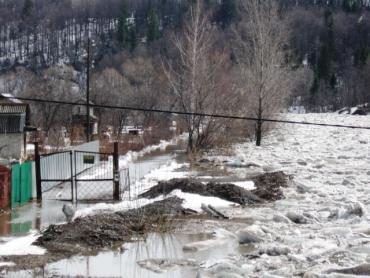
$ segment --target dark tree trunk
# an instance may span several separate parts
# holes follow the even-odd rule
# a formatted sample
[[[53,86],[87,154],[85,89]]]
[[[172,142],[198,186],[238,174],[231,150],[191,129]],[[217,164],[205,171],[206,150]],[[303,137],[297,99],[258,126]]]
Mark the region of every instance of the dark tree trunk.
[[[256,144],[257,146],[261,146],[262,136],[262,100],[260,96],[258,106],[258,116],[256,130]]]

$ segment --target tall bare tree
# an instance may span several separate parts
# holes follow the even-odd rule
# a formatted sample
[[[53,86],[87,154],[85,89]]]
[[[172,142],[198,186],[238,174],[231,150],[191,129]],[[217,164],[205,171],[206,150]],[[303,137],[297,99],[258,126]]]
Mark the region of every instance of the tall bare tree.
[[[221,111],[223,106],[228,100],[221,97],[222,80],[221,75],[225,54],[221,51],[218,52],[215,48],[214,28],[210,23],[206,14],[204,13],[201,1],[196,1],[190,9],[187,19],[184,24],[181,34],[174,35],[173,42],[176,52],[176,58],[167,60],[164,64],[165,73],[178,105],[182,111],[189,113],[207,113],[211,114]],[[197,116],[189,114],[182,116],[188,133],[188,152],[193,153],[201,149],[211,146],[216,137],[216,132],[221,128],[220,121],[211,117]]]
[[[71,67],[59,66],[55,66],[45,70],[39,75],[35,75],[31,78],[25,91],[20,94],[22,96],[38,98],[48,100],[66,100],[75,101],[78,97],[76,91],[76,84],[73,79],[73,70]],[[31,108],[32,112],[32,118],[35,125],[42,128],[42,130],[48,137],[48,133],[53,129],[60,129],[61,126],[68,127],[71,121],[71,108],[64,105],[48,103],[34,103]]]
[[[277,1],[269,0],[244,0],[240,2],[241,10],[244,16],[235,33],[237,38],[237,50],[244,97],[252,109],[253,116],[257,118],[256,129],[256,145],[261,146],[263,127],[263,119],[279,111],[289,95],[291,88],[291,80],[290,76],[291,72],[288,65],[286,48],[288,39],[288,35],[285,23],[279,12]]]
[[[93,79],[92,94],[92,98],[95,103],[106,105],[117,105],[128,106],[132,105],[134,98],[133,91],[127,79],[116,70],[112,68],[107,68],[100,72],[95,74]],[[113,134],[115,139],[119,140],[121,136],[124,125],[127,124],[128,119],[132,113],[128,110],[114,110],[101,108],[96,110],[99,121],[99,127],[102,128],[110,124],[113,128]]]

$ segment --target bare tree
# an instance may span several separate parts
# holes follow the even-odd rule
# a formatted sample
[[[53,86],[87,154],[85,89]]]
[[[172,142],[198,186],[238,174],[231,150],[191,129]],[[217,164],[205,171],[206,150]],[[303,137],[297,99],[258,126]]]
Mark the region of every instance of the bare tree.
[[[37,98],[48,100],[65,100],[76,101],[78,97],[76,90],[77,85],[73,80],[73,71],[71,67],[60,67],[56,66],[47,69],[42,72],[41,75],[35,75],[31,78],[25,91],[20,94],[23,96]],[[42,128],[43,131],[47,137],[58,130],[62,127],[70,128],[71,119],[71,108],[61,104],[43,103],[32,103],[31,106],[32,120],[35,125]],[[48,142],[52,144],[59,142]],[[49,139],[52,141],[52,135]]]
[[[243,93],[247,102],[250,104],[253,114],[258,120],[256,124],[256,145],[260,147],[262,139],[262,131],[263,119],[279,111],[290,93],[291,73],[287,60],[286,46],[288,39],[288,35],[285,23],[281,18],[276,1],[270,0],[261,1],[259,0],[243,0],[240,5],[243,13],[244,13],[243,20],[237,28],[236,33],[238,49],[237,53],[242,83]]]
[[[116,70],[112,68],[107,68],[96,74],[93,79],[92,90],[92,98],[94,102],[103,105],[117,105],[128,106],[132,105],[133,96],[132,89],[127,79]],[[112,125],[113,129],[113,133],[116,139],[119,140],[122,132],[123,126],[126,124],[131,112],[127,110],[115,110],[99,108],[97,112],[99,120],[99,127],[101,128],[107,125]]]
[[[195,1],[195,3],[191,8],[187,19],[183,27],[181,34],[174,35],[173,41],[176,52],[177,59],[168,59],[164,64],[165,73],[178,105],[182,111],[189,113],[207,113],[211,114],[219,112],[229,99],[221,97],[221,83],[223,80],[220,76],[223,71],[223,65],[225,54],[221,51],[215,51],[214,28],[210,23],[202,8],[201,1]],[[188,152],[193,153],[201,149],[211,146],[217,135],[216,132],[221,128],[220,121],[210,117],[190,115],[181,116],[185,123],[188,134]]]

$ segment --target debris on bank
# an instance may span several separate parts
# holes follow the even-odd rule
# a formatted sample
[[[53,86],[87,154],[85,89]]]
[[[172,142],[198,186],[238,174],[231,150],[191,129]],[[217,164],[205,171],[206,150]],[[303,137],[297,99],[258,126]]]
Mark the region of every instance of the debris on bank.
[[[167,195],[176,190],[180,190],[186,193],[198,194],[202,196],[215,197],[231,202],[243,205],[262,203],[266,201],[275,201],[284,198],[282,190],[283,187],[287,187],[288,183],[290,177],[282,172],[275,172],[271,173],[266,173],[252,178],[256,188],[253,190],[248,190],[231,183],[217,183],[215,182],[203,183],[195,179],[174,179],[167,181],[162,181],[138,197],[143,198],[148,198],[152,199],[162,195]]]
[[[176,219],[184,215],[197,213],[203,210],[215,217],[225,219],[229,217],[216,209],[217,204],[238,204],[243,205],[256,204],[278,199],[284,197],[280,187],[286,187],[289,177],[281,172],[265,174],[254,178],[255,189],[247,190],[231,183],[230,184],[211,182],[205,184],[194,179],[175,179],[164,182],[160,182],[149,190],[138,197],[151,199],[152,203],[131,210],[98,214],[77,218],[74,221],[58,225],[50,225],[34,243],[35,247],[48,251],[42,256],[36,256],[31,260],[25,256],[9,256],[5,259],[17,265],[10,269],[28,268],[35,268],[57,260],[79,254],[85,254],[97,251],[103,248],[113,248],[119,246],[124,242],[129,242],[141,235],[145,235],[154,232],[167,232],[173,230],[177,225]],[[198,210],[192,209],[196,203],[202,202],[202,208]],[[145,262],[146,267],[155,267],[156,262]],[[168,266],[170,268],[178,263],[171,262]],[[187,202],[193,202],[189,207]]]

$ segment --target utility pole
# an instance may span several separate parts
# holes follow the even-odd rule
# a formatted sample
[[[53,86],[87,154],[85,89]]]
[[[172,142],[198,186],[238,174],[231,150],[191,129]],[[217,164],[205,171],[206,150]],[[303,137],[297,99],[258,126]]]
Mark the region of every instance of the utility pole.
[[[90,125],[90,36],[88,35],[87,54],[87,68],[86,72],[87,76],[86,81],[86,119],[87,126],[86,127],[86,141],[89,142],[90,140],[90,132],[91,134]]]

